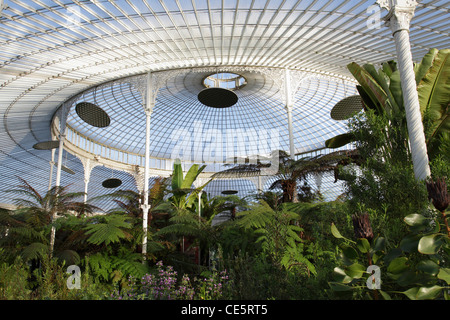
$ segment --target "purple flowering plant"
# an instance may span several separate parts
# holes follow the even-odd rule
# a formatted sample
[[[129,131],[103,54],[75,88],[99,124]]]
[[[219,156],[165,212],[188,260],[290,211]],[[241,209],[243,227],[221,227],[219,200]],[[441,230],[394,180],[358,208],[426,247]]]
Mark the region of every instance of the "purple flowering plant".
[[[219,272],[211,272],[203,273],[201,277],[192,279],[185,273],[180,279],[177,272],[170,266],[164,266],[161,260],[156,265],[158,271],[154,274],[145,274],[138,282],[137,278],[130,276],[126,287],[121,289],[117,288],[111,293],[111,299],[120,300],[193,300],[197,299],[204,300],[214,300],[223,298],[223,289],[228,285],[229,279],[226,271]]]

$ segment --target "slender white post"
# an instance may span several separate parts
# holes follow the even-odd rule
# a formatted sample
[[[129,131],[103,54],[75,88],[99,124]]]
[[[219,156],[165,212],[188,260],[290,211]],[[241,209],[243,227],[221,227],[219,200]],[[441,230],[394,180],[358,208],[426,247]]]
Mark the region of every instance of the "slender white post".
[[[198,200],[199,206],[198,208],[199,224],[200,226],[201,210],[201,196],[203,192],[204,191],[200,191],[198,195]],[[198,262],[199,266],[201,264],[200,255],[200,246],[199,244],[198,251]]]
[[[293,132],[292,113],[293,106],[292,99],[292,93],[291,78],[289,69],[285,68],[285,83],[286,107],[288,119],[289,142],[290,144],[290,156],[292,160],[295,160],[295,148]],[[297,186],[295,186],[293,193],[293,202],[297,202]]]
[[[66,134],[66,122],[67,114],[66,110],[67,106],[66,103],[64,103],[61,111],[60,124],[59,144],[58,157],[58,161],[56,179],[55,186],[60,187],[61,172],[63,155],[64,149],[64,142]],[[51,219],[52,226],[51,230],[50,241],[50,257],[52,257],[54,248],[56,229],[53,223],[57,216],[57,212],[53,212]]]
[[[424,180],[430,175],[430,171],[425,137],[418,96],[410,44],[409,33],[409,29],[411,20],[414,15],[414,11],[417,4],[416,0],[378,0],[377,2],[380,6],[389,10],[386,20],[388,25],[391,29],[396,45],[397,59],[401,80],[405,110],[413,163],[415,176],[417,180]]]
[[[85,205],[87,203],[88,189],[88,185],[90,181],[90,174],[92,169],[90,159],[88,158],[85,160],[81,162],[83,162],[84,170],[84,201]]]
[[[64,145],[65,135],[63,131],[61,129],[61,132],[59,136],[59,141],[58,160],[57,166],[56,179],[55,186],[59,187],[60,186],[61,174],[61,170],[62,166],[64,149]]]
[[[154,104],[153,89],[152,87],[153,83],[153,76],[150,71],[147,76],[147,86],[145,106],[146,122],[146,132],[145,155],[144,182],[143,189],[143,195],[144,199],[143,208],[143,236],[142,249],[143,263],[146,259],[147,249],[147,242],[148,220],[149,205],[148,201],[149,193],[149,185],[148,187],[149,180],[150,146],[150,129],[151,115],[153,108]]]
[[[286,107],[288,118],[289,144],[290,142],[290,155],[292,159],[295,159],[295,147],[293,133],[292,112],[293,107],[292,100],[291,79],[289,69],[285,69],[285,87],[286,103]]]
[[[52,149],[51,152],[51,161],[49,162],[50,164],[50,168],[49,181],[48,190],[51,190],[52,186],[53,174],[53,169],[55,162],[54,163],[55,153],[55,149]]]

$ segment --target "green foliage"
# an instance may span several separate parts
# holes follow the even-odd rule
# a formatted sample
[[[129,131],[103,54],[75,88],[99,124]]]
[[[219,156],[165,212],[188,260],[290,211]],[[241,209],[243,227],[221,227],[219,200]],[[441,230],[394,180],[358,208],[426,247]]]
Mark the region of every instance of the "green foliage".
[[[436,218],[428,218],[419,214],[412,214],[405,217],[404,221],[409,227],[409,231],[396,247],[388,248],[384,237],[378,237],[371,243],[365,239],[357,239],[356,242],[344,237],[333,223],[330,230],[334,236],[342,241],[340,245],[341,255],[341,266],[335,268],[336,279],[329,286],[338,293],[359,293],[362,297],[378,299],[380,298],[387,299],[407,297],[412,300],[433,299],[448,299],[446,292],[450,287],[448,261],[450,250],[450,240],[446,234],[440,232],[441,224]],[[377,265],[380,269],[381,283],[379,288],[373,289],[369,285],[373,275],[367,270],[370,265]]]
[[[20,257],[17,257],[12,265],[11,264],[4,262],[0,264],[0,300],[22,300],[29,299],[32,291],[29,286],[28,280],[29,274],[28,268]],[[4,254],[4,249],[0,249],[0,255]]]
[[[316,274],[316,271],[313,265],[303,254],[303,244],[299,234],[304,230],[293,222],[299,217],[295,212],[289,211],[286,204],[278,204],[273,209],[268,203],[263,200],[259,200],[259,203],[251,206],[249,210],[244,211],[238,214],[237,225],[244,229],[253,229],[257,237],[256,242],[261,244],[262,252],[268,256],[273,263],[282,265],[286,270],[291,270],[294,266],[299,267],[294,269],[300,269],[304,268],[306,272]]]
[[[405,130],[398,125],[388,126],[389,120],[386,116],[376,115],[371,111],[367,111],[364,116],[357,116],[351,119],[350,124],[353,133],[358,137],[357,148],[364,161],[357,167],[342,167],[339,173],[340,179],[344,180],[344,186],[349,199],[349,212],[356,212],[372,210],[372,221],[385,232],[384,236],[390,240],[400,240],[406,230],[405,225],[400,221],[413,210],[419,212],[426,209],[428,205],[427,193],[425,184],[416,179],[414,173],[407,144],[407,136]]]
[[[130,222],[127,221],[128,217],[121,215],[107,215],[103,216],[97,216],[94,218],[92,218],[92,222],[85,227],[86,233],[91,236],[86,240],[90,243],[98,245],[106,245],[118,242],[122,239],[129,239],[130,235],[127,231],[131,226]]]
[[[423,58],[421,62],[414,65],[418,93],[427,147],[428,155],[431,161],[439,154],[449,155],[450,151],[448,147],[450,136],[450,115],[449,110],[450,84],[448,75],[450,68],[450,49],[441,50],[431,49]],[[382,64],[378,71],[371,63],[361,66],[354,62],[348,65],[348,69],[359,83],[357,87],[363,102],[365,112],[370,111],[379,117],[389,119],[389,127],[405,129],[406,123],[400,77],[400,73],[394,60]],[[329,139],[325,143],[328,148],[337,148],[354,141],[360,141],[358,137],[351,132]]]

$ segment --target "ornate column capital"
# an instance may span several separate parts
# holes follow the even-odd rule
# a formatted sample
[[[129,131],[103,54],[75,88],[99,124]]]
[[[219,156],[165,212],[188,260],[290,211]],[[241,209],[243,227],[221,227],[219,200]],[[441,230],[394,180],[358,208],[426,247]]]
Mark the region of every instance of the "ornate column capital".
[[[398,31],[405,30],[409,30],[411,20],[413,19],[415,9],[418,3],[414,0],[377,0],[377,4],[382,8],[388,9],[389,13],[385,18],[387,26],[390,28],[393,34]]]

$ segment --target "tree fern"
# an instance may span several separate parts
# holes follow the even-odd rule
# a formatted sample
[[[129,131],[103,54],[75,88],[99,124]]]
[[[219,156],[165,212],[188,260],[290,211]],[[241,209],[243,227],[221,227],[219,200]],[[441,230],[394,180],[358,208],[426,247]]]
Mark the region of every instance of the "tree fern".
[[[24,260],[24,261],[28,261],[34,259],[40,259],[44,256],[48,254],[48,245],[42,243],[37,242],[33,243],[32,243],[23,249],[21,256]]]
[[[147,271],[148,273],[148,269],[141,261],[141,254],[137,253],[129,253],[122,256],[111,256],[110,258],[113,269],[120,270],[123,275],[131,275],[135,277],[142,277]]]
[[[296,245],[290,245],[287,247],[281,260],[281,264],[288,270],[299,270],[305,269],[310,273],[317,275],[317,272],[314,265],[303,255],[303,246],[298,244]]]
[[[90,235],[87,240],[90,243],[97,245],[114,243],[118,242],[122,239],[130,239],[130,234],[125,230],[131,228],[131,223],[127,221],[127,217],[122,215],[107,215],[100,218],[97,217],[93,220],[101,220],[101,222],[95,222],[88,225],[83,229],[86,230],[86,234]]]
[[[110,281],[110,276],[113,270],[113,265],[109,257],[105,254],[99,253],[95,253],[97,254],[90,255],[85,259],[86,267],[96,280],[103,281]]]

